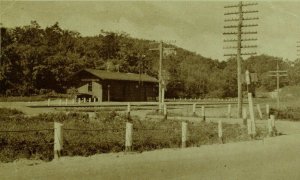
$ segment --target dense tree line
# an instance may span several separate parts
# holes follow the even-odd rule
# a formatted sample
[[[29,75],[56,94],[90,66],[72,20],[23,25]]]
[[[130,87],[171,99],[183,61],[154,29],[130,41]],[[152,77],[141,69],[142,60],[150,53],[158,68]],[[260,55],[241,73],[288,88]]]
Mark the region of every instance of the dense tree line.
[[[127,34],[123,32],[109,32],[101,30],[99,35],[91,37],[83,37],[77,32],[62,29],[58,23],[42,29],[36,21],[32,21],[29,25],[21,27],[9,28],[1,27],[1,52],[0,95],[26,95],[41,94],[53,91],[61,93],[66,92],[69,87],[67,85],[68,77],[75,72],[83,68],[107,69],[113,71],[140,73],[145,73],[157,77],[159,52],[155,51],[150,51],[151,48],[156,48],[158,44],[153,41],[132,38]],[[236,96],[236,60],[232,58],[222,62],[204,57],[200,55],[172,45],[167,45],[175,48],[176,54],[165,51],[163,63],[163,76],[167,84],[167,97],[231,97]],[[243,61],[244,68],[257,73],[259,78],[258,87],[268,90],[274,90],[276,81],[267,76],[268,70],[275,70],[277,61],[279,62],[280,67],[289,71],[289,77],[285,84],[300,84],[300,61],[295,61],[294,65],[288,61],[275,57],[264,55],[250,57]]]

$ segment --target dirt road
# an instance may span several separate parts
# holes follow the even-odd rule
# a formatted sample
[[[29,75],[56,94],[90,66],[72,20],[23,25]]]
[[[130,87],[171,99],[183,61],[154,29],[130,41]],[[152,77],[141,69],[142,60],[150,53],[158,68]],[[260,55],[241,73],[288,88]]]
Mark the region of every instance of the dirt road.
[[[217,145],[210,145],[193,148],[160,150],[138,154],[129,154],[125,155],[122,153],[97,155],[89,157],[66,157],[55,162],[43,163],[36,165],[25,165],[21,162],[4,164],[0,164],[0,175],[1,179],[228,179],[232,180],[237,179],[296,179],[300,179],[300,135],[287,135],[274,138],[269,138],[262,141],[256,141]]]

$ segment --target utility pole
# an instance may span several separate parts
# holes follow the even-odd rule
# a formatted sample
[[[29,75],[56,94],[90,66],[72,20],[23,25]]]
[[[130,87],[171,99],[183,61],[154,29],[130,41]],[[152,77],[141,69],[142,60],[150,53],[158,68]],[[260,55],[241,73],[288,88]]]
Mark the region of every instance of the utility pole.
[[[164,50],[174,50],[174,48],[166,48],[162,46],[164,45],[163,41],[160,41],[159,43],[159,47],[154,49],[149,49],[152,50],[158,50],[159,52],[159,68],[158,72],[159,86],[159,110],[162,111],[162,104],[164,101],[163,97],[164,98],[162,94],[165,93],[162,91],[165,91],[164,85],[164,81],[162,77],[162,66],[163,54]]]
[[[237,61],[237,74],[238,96],[238,118],[242,118],[242,105],[243,101],[242,92],[242,66],[241,57],[244,55],[255,55],[258,53],[254,52],[250,52],[246,53],[242,52],[242,49],[249,48],[255,48],[258,46],[256,45],[246,45],[242,44],[243,42],[248,41],[255,41],[258,39],[254,38],[243,38],[243,35],[250,35],[257,34],[257,31],[243,31],[244,28],[253,27],[255,27],[259,25],[257,24],[243,24],[244,21],[258,20],[260,18],[256,17],[244,17],[244,14],[252,13],[256,13],[259,11],[255,10],[243,10],[243,7],[250,6],[254,6],[258,4],[256,3],[244,3],[241,1],[236,5],[231,5],[223,7],[225,8],[238,8],[238,12],[230,12],[224,13],[225,16],[230,15],[236,15],[239,17],[230,19],[225,19],[225,22],[238,22],[237,25],[232,25],[232,24],[224,26],[225,29],[232,28],[238,30],[235,32],[225,32],[222,34],[227,35],[231,35],[238,36],[234,39],[227,39],[223,41],[226,42],[237,43],[236,46],[232,46],[224,47],[224,49],[236,49],[238,53],[224,54],[224,56],[227,56],[236,57]]]
[[[279,65],[278,61],[280,60],[277,60],[277,67],[276,71],[269,71],[270,74],[268,75],[272,77],[276,77],[277,79],[277,108],[278,110],[280,106],[279,91],[279,87],[280,79],[278,78],[283,77],[287,77],[288,75],[287,76],[287,71],[283,70],[279,70]]]

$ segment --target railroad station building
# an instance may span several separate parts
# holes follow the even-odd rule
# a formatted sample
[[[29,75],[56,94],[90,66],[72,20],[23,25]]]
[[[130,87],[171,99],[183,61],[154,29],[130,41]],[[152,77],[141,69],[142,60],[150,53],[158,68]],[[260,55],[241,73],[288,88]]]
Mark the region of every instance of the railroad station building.
[[[145,74],[124,73],[118,72],[112,72],[103,70],[89,69],[82,69],[74,74],[70,77],[69,86],[77,88],[77,97],[84,95],[97,99],[97,101],[116,101],[120,102],[125,101],[154,101],[158,95],[158,80],[155,78]]]

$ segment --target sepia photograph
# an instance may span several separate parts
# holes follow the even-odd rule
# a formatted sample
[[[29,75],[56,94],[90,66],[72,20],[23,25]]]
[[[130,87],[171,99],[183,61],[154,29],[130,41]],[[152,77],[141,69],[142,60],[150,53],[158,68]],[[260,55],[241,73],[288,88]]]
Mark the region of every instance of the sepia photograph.
[[[0,0],[0,180],[84,180],[88,179],[111,180],[167,180],[172,179],[193,180],[300,180],[300,1],[266,0],[262,1],[154,0],[119,1],[37,0]]]

